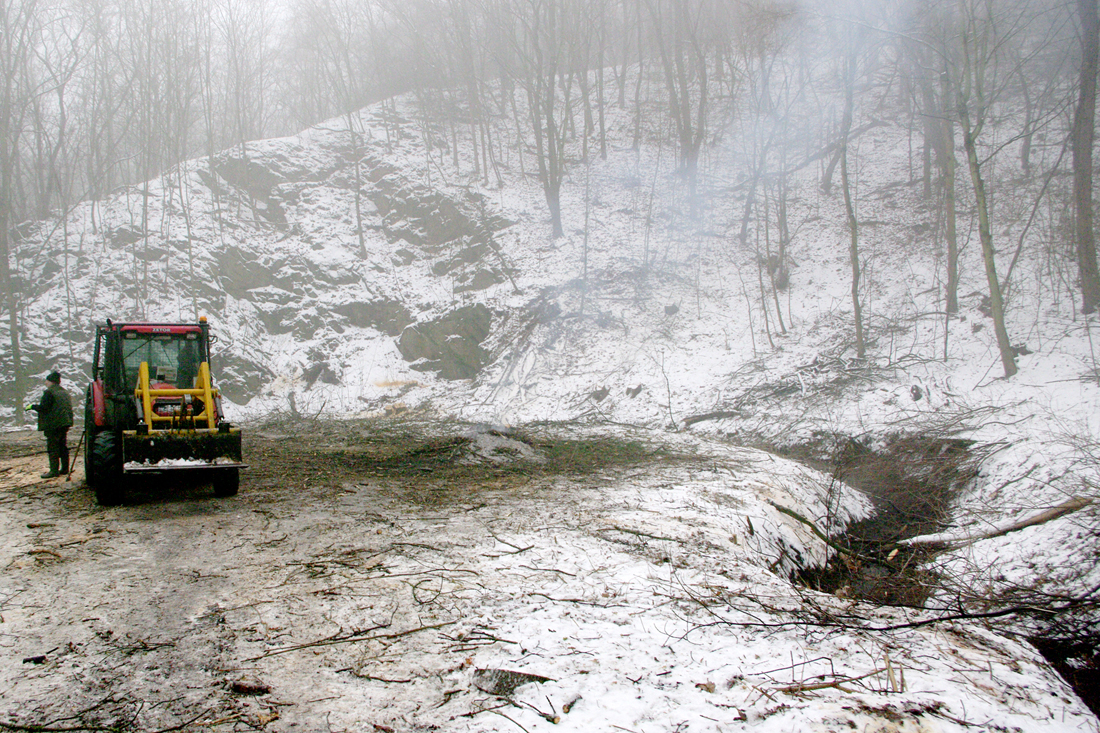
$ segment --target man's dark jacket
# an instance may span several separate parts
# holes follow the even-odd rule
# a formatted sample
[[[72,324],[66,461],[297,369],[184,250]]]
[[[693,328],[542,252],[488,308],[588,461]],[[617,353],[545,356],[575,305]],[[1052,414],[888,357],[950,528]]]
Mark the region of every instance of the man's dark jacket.
[[[72,404],[70,395],[59,384],[51,383],[44,393],[38,404],[33,406],[37,413],[37,430],[45,432],[71,427],[74,421]]]

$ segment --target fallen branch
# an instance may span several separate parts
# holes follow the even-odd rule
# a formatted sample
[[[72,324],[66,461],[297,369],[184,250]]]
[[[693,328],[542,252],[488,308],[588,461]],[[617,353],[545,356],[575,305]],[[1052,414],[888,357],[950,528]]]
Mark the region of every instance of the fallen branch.
[[[157,730],[153,733],[170,733],[174,731],[182,730],[196,723],[200,719],[212,712],[209,710],[205,710],[188,720],[182,722],[174,726]]]
[[[859,681],[887,671],[885,667],[856,677],[840,678],[831,681],[807,684],[800,683],[772,689],[776,692],[795,693],[824,689],[835,688],[847,692],[841,685]]]
[[[100,539],[109,536],[107,532],[97,532],[75,538],[65,542],[60,543],[59,547],[65,547],[77,544],[81,544],[94,539]]]
[[[116,732],[123,730],[117,727],[89,726],[59,727],[38,726],[34,725],[27,726],[9,723],[0,721],[0,729],[14,731],[26,731],[38,733],[68,733],[80,731],[93,732],[101,732],[105,731]]]
[[[526,595],[543,597],[552,602],[567,603],[572,603],[580,605],[586,605],[601,608],[607,608],[612,606],[612,604],[601,603],[581,598],[561,598],[553,597],[545,593],[539,592],[530,592]],[[620,605],[622,604],[613,604]]]
[[[386,678],[372,675],[364,674],[351,667],[336,670],[337,673],[344,672],[348,672],[357,678],[372,681],[376,681],[391,684],[408,684],[418,681],[419,678],[399,679]]]
[[[919,546],[928,545],[944,545],[950,548],[961,548],[982,540],[994,538],[1029,527],[1046,523],[1089,506],[1093,500],[1080,497],[1075,497],[1057,506],[1051,508],[1029,518],[1019,521],[975,535],[964,537],[955,537],[940,535],[928,535],[902,540],[899,545]]]
[[[521,547],[505,540],[497,536],[496,534],[489,530],[489,534],[498,542],[513,548],[513,552],[508,552],[502,553],[508,555],[518,554],[525,552],[534,548],[534,545],[530,545],[525,547]],[[498,556],[489,556],[492,557],[500,557]]]
[[[705,421],[741,417],[741,412],[734,410],[725,410],[690,416],[682,420],[683,426],[688,427],[694,424]]]
[[[617,525],[600,529],[596,532],[619,531],[625,533],[656,540],[682,543],[684,541],[676,538],[655,535],[638,530],[633,530]]]
[[[896,571],[895,567],[886,560],[867,557],[842,546],[831,539],[826,535],[810,520],[795,511],[768,499],[769,504],[779,512],[793,518],[806,526],[820,539],[828,546],[842,554],[864,562],[879,564]]]
[[[79,731],[90,732],[115,732],[130,729],[128,725],[113,726],[89,725],[64,726],[59,727],[50,722],[43,725],[22,725],[0,721],[0,730],[21,731],[26,731],[38,733],[74,733]],[[171,733],[182,730],[193,725],[205,725],[195,722],[212,712],[208,710],[204,710],[197,715],[176,725],[154,731],[152,733]],[[108,701],[92,707],[77,715],[59,719],[54,722],[60,722],[77,718],[98,708]]]
[[[832,628],[880,633],[919,628],[926,626],[957,621],[986,620],[1015,615],[1040,614],[1047,616],[1055,616],[1082,604],[1071,601],[1058,607],[1045,608],[1032,605],[1019,605],[995,611],[983,612],[960,612],[913,621],[879,626],[866,625],[868,619],[855,617],[851,620],[814,620],[803,618],[775,622],[757,621],[734,621],[725,619],[695,626],[679,638],[684,639],[693,632],[700,629],[721,626],[740,628],[765,628],[774,629],[795,627]]]
[[[452,625],[457,622],[452,621],[438,624],[427,625],[390,634],[367,635],[372,632],[390,626],[385,624],[348,634],[331,636],[317,641],[283,647],[270,650],[258,656],[242,660],[246,662],[252,662],[269,657],[303,649],[363,641],[398,639],[405,636],[423,631],[441,628]]]
[[[576,577],[576,573],[571,573],[559,569],[551,568],[541,568],[533,566],[521,565],[520,568],[541,572],[550,572],[572,577]]]
[[[212,727],[220,725],[240,719],[247,713],[243,712],[239,712],[232,715],[205,722],[191,723],[197,727]]]

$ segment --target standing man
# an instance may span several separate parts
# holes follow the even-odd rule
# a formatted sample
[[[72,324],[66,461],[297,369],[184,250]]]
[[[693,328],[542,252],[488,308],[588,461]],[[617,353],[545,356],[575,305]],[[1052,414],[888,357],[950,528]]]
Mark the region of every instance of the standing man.
[[[49,471],[40,477],[44,479],[54,478],[69,473],[69,452],[67,444],[67,432],[73,424],[73,410],[70,396],[66,390],[61,387],[61,375],[56,371],[49,374],[46,379],[48,386],[38,404],[28,406],[27,410],[36,410],[38,419],[37,429],[44,433],[47,443],[47,450],[49,458]]]

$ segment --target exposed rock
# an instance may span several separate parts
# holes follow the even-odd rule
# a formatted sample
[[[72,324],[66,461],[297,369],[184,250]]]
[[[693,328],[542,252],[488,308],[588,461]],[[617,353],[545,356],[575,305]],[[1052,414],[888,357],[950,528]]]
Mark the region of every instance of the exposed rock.
[[[61,272],[62,269],[60,264],[54,259],[50,259],[45,262],[39,279],[43,281],[49,281],[52,276]]]
[[[285,139],[250,143],[242,155],[240,148],[235,147],[217,156],[214,163],[215,170],[225,180],[257,197],[267,199],[275,187],[281,184],[322,181],[346,163],[343,156],[317,146],[307,147],[295,140]]]
[[[470,305],[429,322],[417,324],[414,314],[428,306],[410,301],[394,271],[404,267],[431,268],[451,293],[476,293],[507,282],[512,276],[493,239],[494,233],[512,223],[492,213],[494,206],[483,195],[457,187],[437,190],[408,178],[405,171],[385,161],[369,140],[355,146],[340,132],[315,130],[308,137],[261,141],[225,151],[195,164],[188,184],[198,196],[203,185],[227,203],[192,229],[146,230],[124,217],[144,193],[152,204],[180,212],[171,196],[133,187],[122,189],[108,200],[96,240],[70,263],[69,276],[93,277],[104,302],[142,305],[151,315],[196,310],[218,323],[228,308],[255,328],[228,347],[237,353],[217,352],[219,379],[228,399],[243,403],[260,394],[276,377],[262,363],[272,363],[272,353],[253,353],[265,336],[279,336],[292,352],[320,334],[342,334],[352,329],[372,329],[397,340],[402,355],[417,369],[436,372],[444,379],[472,379],[491,357],[483,347],[495,316],[485,305]],[[39,222],[26,222],[13,237],[20,242],[33,235],[41,265],[33,281],[13,272],[11,289],[36,299],[57,283],[66,254],[64,240]],[[337,384],[342,377],[341,366],[325,355],[293,361],[307,367],[306,382]],[[349,216],[342,208],[354,186],[360,186],[363,223],[370,241],[358,248],[348,236]],[[170,288],[151,293],[132,276],[135,261],[166,275]],[[335,217],[326,226],[313,229],[303,224],[303,218],[323,212]],[[32,361],[37,344],[24,344],[24,367]],[[106,248],[110,259],[93,260],[93,249]],[[49,324],[54,333],[75,329],[70,324]],[[284,231],[275,243],[271,222]],[[333,257],[333,251],[343,248],[349,256]],[[362,154],[357,172],[354,157]]]
[[[482,303],[458,309],[436,320],[409,326],[402,333],[398,341],[398,349],[406,361],[413,362],[413,368],[422,371],[436,371],[442,379],[470,379],[476,377],[490,355],[480,345],[489,334],[492,322],[492,313]]]
[[[107,232],[105,236],[106,241],[120,247],[129,245],[141,240],[145,236],[142,231],[134,227],[127,226],[123,226],[114,229]]]
[[[397,172],[396,168],[379,160],[368,157],[364,157],[362,161],[366,167],[363,177],[371,183],[377,184],[385,178]]]
[[[483,269],[477,271],[472,278],[464,279],[460,278],[459,282],[454,288],[454,292],[459,293],[479,291],[484,290],[494,285],[502,283],[506,280],[505,276],[498,271],[493,269]]]
[[[317,362],[308,367],[303,373],[303,378],[306,383],[306,389],[311,388],[315,382],[320,381],[325,384],[336,385],[340,383],[340,381],[328,362]]]
[[[278,305],[287,305],[297,300],[297,296],[293,293],[277,287],[271,286],[266,287],[254,288],[247,292],[246,297],[254,303],[268,303]]]
[[[243,404],[259,394],[263,388],[274,379],[274,374],[264,366],[249,360],[232,351],[219,351],[215,356],[211,367],[212,373],[216,375],[217,385],[225,396],[236,403]]]
[[[383,216],[383,227],[390,241],[404,241],[420,247],[433,254],[438,254],[443,246],[464,238],[476,243],[486,243],[492,233],[511,224],[502,218],[486,215],[481,212],[484,207],[482,197],[474,193],[467,193],[459,200],[424,186],[404,184],[395,174],[380,179],[368,194]]]
[[[296,310],[289,322],[290,329],[299,340],[308,340],[314,338],[318,331],[326,327],[329,323],[329,318],[318,312],[316,308],[311,307],[303,309]]]
[[[224,180],[258,198],[267,199],[270,195],[273,188],[287,181],[284,177],[270,169],[270,162],[267,156],[263,156],[263,163],[256,159],[223,155],[215,161],[215,170]]]
[[[254,213],[266,219],[274,224],[283,225],[287,223],[286,215],[281,203],[279,200],[273,198],[269,199],[256,199],[253,203],[252,208]]]
[[[307,279],[311,282],[317,282],[335,285],[348,285],[357,283],[361,281],[361,276],[353,270],[338,264],[330,263],[317,263],[308,260],[304,265],[308,270]]]
[[[528,305],[527,309],[533,322],[539,324],[546,324],[555,320],[561,316],[562,311],[561,307],[557,301],[553,299],[554,296],[552,292],[544,292],[541,296]]]
[[[451,257],[437,261],[432,267],[433,274],[440,276],[448,274],[462,267],[479,263],[490,251],[489,245],[485,242],[474,241],[467,239],[464,246]]]
[[[30,220],[31,221],[25,221],[13,227],[10,231],[11,241],[14,243],[19,243],[28,240],[32,240],[41,235],[43,227],[43,222]]]
[[[297,308],[287,305],[280,305],[262,301],[254,303],[258,318],[270,333],[276,335],[290,332],[294,330],[293,321],[297,313]]]
[[[332,311],[345,317],[350,325],[363,328],[370,327],[382,332],[390,336],[396,336],[414,321],[407,308],[399,302],[388,300],[378,300],[370,302],[350,302],[335,306]]]
[[[281,267],[283,263],[265,263],[258,257],[235,247],[231,247],[216,253],[215,260],[222,287],[226,292],[238,298],[245,298],[247,291],[274,285],[272,273],[277,267]]]
[[[309,263],[304,264],[300,261],[288,261],[273,269],[270,278],[270,283],[282,289],[298,293],[306,291],[311,283],[316,279],[316,273],[320,271],[317,267],[310,268]],[[325,281],[321,280],[320,285],[325,286]]]
[[[147,239],[146,244],[134,250],[133,256],[137,259],[149,262],[155,262],[168,259],[169,249],[160,241],[150,243]]]

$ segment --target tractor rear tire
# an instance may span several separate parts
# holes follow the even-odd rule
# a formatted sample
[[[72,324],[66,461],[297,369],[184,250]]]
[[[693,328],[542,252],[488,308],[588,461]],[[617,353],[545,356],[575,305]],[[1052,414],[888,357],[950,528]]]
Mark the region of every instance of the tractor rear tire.
[[[90,426],[86,428],[85,444],[84,449],[84,469],[85,483],[90,487],[96,487],[96,476],[94,471],[93,446],[95,442],[96,431],[89,422],[85,424]]]
[[[90,385],[87,390],[85,398],[85,404],[84,423],[85,427],[84,466],[85,483],[90,487],[94,487],[95,481],[93,474],[92,447],[97,430],[95,425],[92,386]]]
[[[100,505],[113,506],[122,502],[124,492],[120,435],[111,430],[104,430],[90,435],[87,456],[90,462],[87,475],[90,483],[94,487],[97,501]]]
[[[212,482],[214,493],[216,497],[229,497],[237,495],[239,490],[239,469],[235,468],[229,469],[215,469]]]

